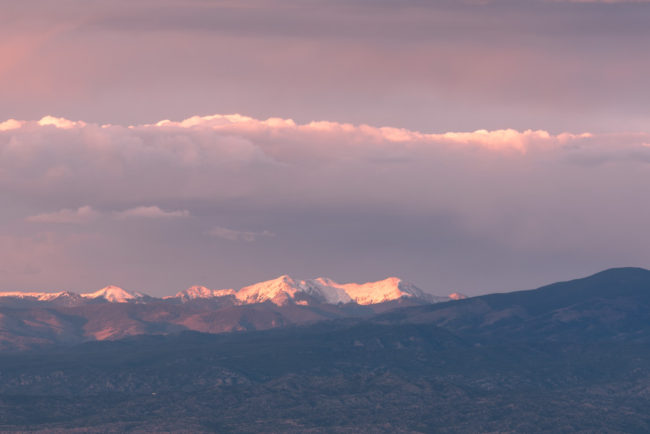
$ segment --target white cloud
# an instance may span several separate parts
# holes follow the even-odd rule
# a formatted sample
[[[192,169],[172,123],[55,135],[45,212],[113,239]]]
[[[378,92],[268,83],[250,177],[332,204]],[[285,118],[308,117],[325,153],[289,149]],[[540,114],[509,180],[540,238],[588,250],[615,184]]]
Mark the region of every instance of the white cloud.
[[[86,124],[82,121],[73,121],[63,118],[47,115],[40,119],[37,123],[41,126],[53,126],[57,128],[66,129],[70,129],[80,127],[84,127]]]
[[[58,211],[39,214],[27,217],[25,220],[32,223],[80,224],[87,223],[103,215],[90,206],[83,206],[76,209],[62,209]],[[113,216],[118,219],[138,218],[153,219],[159,219],[180,218],[189,217],[190,213],[186,210],[178,210],[166,211],[157,206],[140,206],[113,213]]]
[[[196,116],[177,122],[166,120],[146,127],[177,128],[181,129],[208,128],[212,131],[234,133],[251,138],[264,137],[268,139],[285,137],[293,141],[297,138],[313,138],[319,143],[328,138],[331,142],[340,141],[358,146],[367,143],[393,145],[405,144],[470,146],[498,151],[513,150],[524,152],[530,147],[538,145],[555,146],[570,141],[591,137],[589,133],[577,134],[566,133],[553,135],[543,130],[528,130],[521,132],[513,129],[489,130],[478,130],[471,132],[426,133],[393,127],[377,127],[325,121],[316,121],[301,125],[297,124],[291,119],[272,118],[261,120],[237,114],[228,115]]]
[[[82,206],[76,209],[62,209],[55,212],[45,213],[27,217],[26,220],[33,223],[47,223],[70,224],[79,224],[86,223],[97,218],[100,214],[91,207],[89,206]]]
[[[24,121],[18,121],[14,119],[9,119],[3,122],[0,122],[0,131],[6,131],[16,129],[21,127],[24,123]]]
[[[242,231],[230,229],[223,227],[214,227],[207,233],[210,235],[215,237],[224,239],[232,241],[236,241],[253,242],[262,237],[273,237],[276,235],[269,231],[256,232],[246,231]]]
[[[115,217],[120,219],[135,218],[161,219],[174,218],[180,218],[189,217],[190,215],[189,211],[185,210],[179,210],[167,211],[163,210],[157,206],[139,206],[137,207],[114,213]]]

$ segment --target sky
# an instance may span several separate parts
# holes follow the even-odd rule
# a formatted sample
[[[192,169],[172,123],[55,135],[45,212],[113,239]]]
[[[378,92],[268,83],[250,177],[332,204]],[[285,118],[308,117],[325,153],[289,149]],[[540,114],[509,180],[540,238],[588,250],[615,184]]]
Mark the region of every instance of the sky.
[[[0,290],[95,290],[110,284],[155,295],[168,295],[198,283],[215,289],[237,287],[285,274],[300,278],[326,276],[345,283],[399,276],[432,293],[480,293],[526,289],[619,266],[650,266],[650,80],[650,2],[615,0],[458,0],[454,1],[386,0],[215,1],[205,0],[74,0],[17,2],[0,1]]]

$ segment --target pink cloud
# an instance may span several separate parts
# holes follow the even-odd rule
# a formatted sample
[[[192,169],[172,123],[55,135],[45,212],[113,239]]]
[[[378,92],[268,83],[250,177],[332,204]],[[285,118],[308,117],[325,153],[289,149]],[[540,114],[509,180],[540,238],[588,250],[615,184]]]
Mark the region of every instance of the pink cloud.
[[[394,127],[380,127],[323,121],[300,124],[290,119],[272,118],[264,120],[235,114],[229,115],[195,116],[181,121],[162,121],[155,124],[124,126],[94,124],[47,116],[39,121],[11,120],[1,123],[0,134],[0,188],[9,193],[39,201],[48,198],[66,198],[65,202],[91,203],[100,208],[116,209],[117,204],[148,203],[192,199],[231,200],[254,197],[258,200],[295,201],[310,200],[340,201],[358,195],[365,201],[382,200],[381,186],[389,191],[399,185],[386,184],[397,172],[422,165],[441,174],[450,168],[451,161],[462,170],[479,167],[488,162],[513,169],[549,161],[593,162],[626,159],[644,161],[650,136],[645,133],[600,135],[588,133],[552,133],[542,130],[519,130],[511,129],[429,133]],[[163,209],[158,206],[141,206],[116,213],[117,217],[186,217],[190,212],[182,208]],[[75,219],[80,210],[64,210],[61,219]],[[356,177],[375,180],[376,185],[349,182]],[[421,190],[427,183],[423,180],[413,191]],[[412,178],[412,174],[403,173],[404,179]],[[391,176],[380,174],[390,170]],[[45,218],[57,219],[55,214]]]
[[[43,126],[53,126],[57,128],[67,129],[78,128],[83,128],[86,124],[82,121],[72,121],[64,118],[51,116],[47,115],[49,116],[45,116],[38,121],[38,125]]]
[[[185,210],[177,210],[167,211],[162,209],[157,206],[139,206],[137,207],[128,209],[123,211],[117,212],[114,215],[119,219],[136,218],[159,219],[190,217],[189,211]]]
[[[15,129],[20,128],[23,124],[25,122],[18,121],[14,119],[10,119],[3,122],[0,122],[0,131],[6,131]]]
[[[86,223],[97,218],[100,214],[90,206],[83,206],[76,209],[64,209],[54,212],[44,213],[27,217],[26,221],[34,223],[46,223],[69,224],[79,224]]]
[[[207,233],[211,236],[231,241],[236,241],[253,242],[262,237],[273,237],[276,235],[269,231],[256,232],[248,231],[241,231],[227,228],[223,227],[214,227]]]
[[[564,143],[592,137],[589,133],[574,134],[568,133],[553,135],[543,130],[532,130],[518,131],[513,129],[487,130],[480,130],[466,132],[425,133],[402,128],[386,127],[377,127],[325,121],[316,121],[301,125],[290,119],[272,118],[261,120],[237,114],[229,115],[195,116],[179,122],[166,120],[145,127],[151,128],[210,129],[214,131],[240,135],[250,138],[266,139],[271,141],[278,138],[287,138],[292,141],[296,138],[314,139],[318,142],[329,139],[333,141],[344,141],[350,144],[382,144],[443,145],[472,146],[496,151],[513,150],[524,152],[531,146],[557,146]]]

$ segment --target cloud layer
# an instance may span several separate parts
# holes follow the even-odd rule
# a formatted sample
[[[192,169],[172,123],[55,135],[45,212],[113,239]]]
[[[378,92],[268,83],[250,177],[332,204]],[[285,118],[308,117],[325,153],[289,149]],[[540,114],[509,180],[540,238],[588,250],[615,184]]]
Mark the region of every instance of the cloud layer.
[[[88,222],[94,219],[98,216],[98,213],[89,206],[82,206],[76,209],[64,209],[53,212],[49,212],[27,217],[25,221],[36,223],[51,223],[74,224],[79,224]]]
[[[121,211],[115,212],[115,216],[120,219],[136,218],[155,219],[180,218],[189,217],[189,211],[183,210],[166,211],[157,206],[140,206]]]
[[[231,241],[237,241],[252,242],[261,237],[271,237],[276,235],[269,231],[256,232],[242,231],[221,227],[213,227],[208,233],[209,235]]]
[[[233,287],[287,272],[300,276],[327,275],[342,280],[367,280],[398,274],[434,292],[510,289],[526,284],[616,265],[649,265],[650,235],[645,236],[650,207],[646,200],[650,183],[650,135],[645,133],[596,134],[585,132],[553,134],[542,130],[479,130],[471,132],[421,132],[406,129],[321,121],[301,123],[281,118],[257,119],[236,114],[204,116],[132,126],[103,125],[48,116],[38,121],[9,120],[0,123],[0,193],[6,198],[0,236],[5,238],[0,257],[10,258],[12,249],[19,252],[0,273],[2,289],[90,289],[112,283],[157,294],[168,294],[191,283]],[[58,260],[48,261],[46,252],[55,252]]]

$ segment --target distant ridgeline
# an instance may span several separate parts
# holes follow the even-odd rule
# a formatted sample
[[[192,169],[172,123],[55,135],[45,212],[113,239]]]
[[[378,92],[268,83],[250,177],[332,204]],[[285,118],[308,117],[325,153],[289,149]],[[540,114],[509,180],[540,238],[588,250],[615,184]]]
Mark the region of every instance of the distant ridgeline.
[[[0,350],[18,350],[58,343],[71,344],[92,340],[116,339],[139,334],[165,334],[188,330],[212,333],[265,329],[295,324],[301,324],[343,317],[365,317],[397,307],[419,304],[429,304],[464,298],[460,293],[445,297],[428,294],[417,287],[394,276],[377,282],[340,284],[330,279],[295,280],[285,274],[275,279],[258,283],[239,289],[211,289],[201,286],[194,286],[168,297],[158,298],[112,286],[90,293],[79,294],[67,291],[52,293],[26,292],[0,292],[0,307],[4,320],[4,327],[0,336]]]

